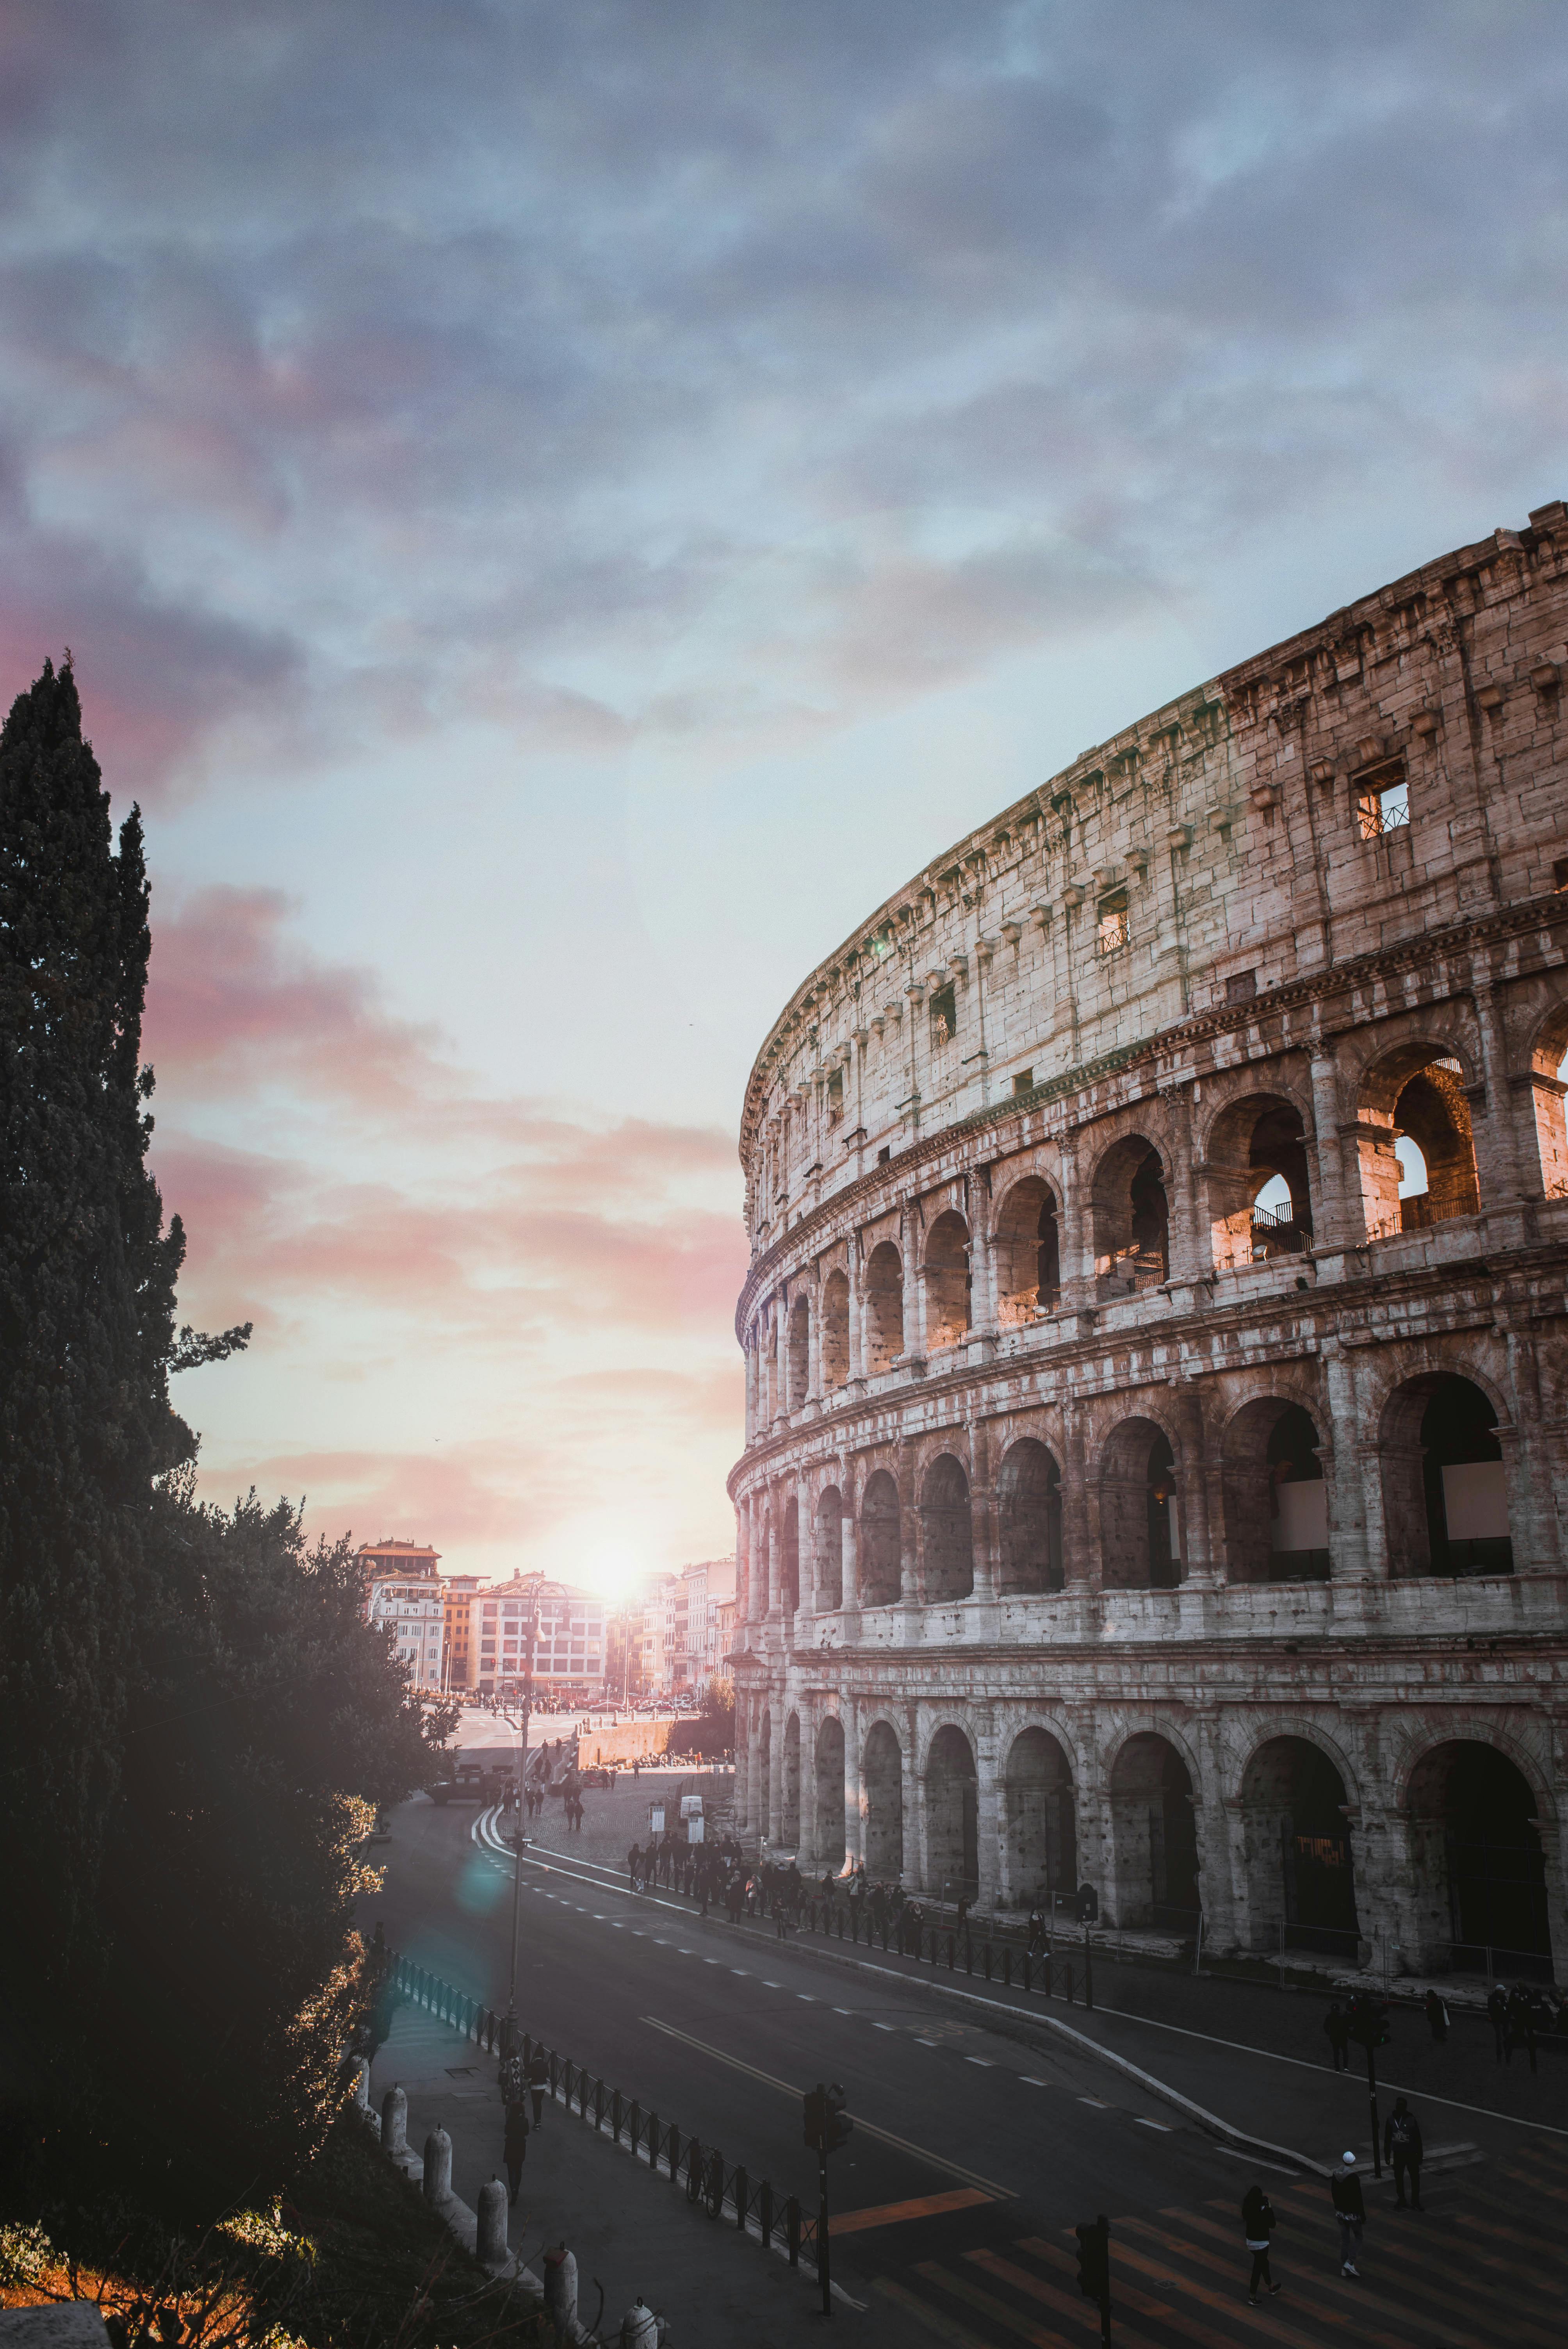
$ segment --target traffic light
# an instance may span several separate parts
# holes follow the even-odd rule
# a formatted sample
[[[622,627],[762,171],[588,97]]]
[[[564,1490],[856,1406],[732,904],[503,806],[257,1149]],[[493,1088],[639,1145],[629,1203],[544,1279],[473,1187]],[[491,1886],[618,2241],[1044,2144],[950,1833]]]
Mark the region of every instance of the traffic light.
[[[1102,2214],[1094,2221],[1077,2226],[1078,2276],[1081,2292],[1104,2309],[1109,2302],[1109,2220]]]
[[[1391,2037],[1387,2003],[1366,1994],[1359,1994],[1353,2000],[1349,2022],[1349,2033],[1356,2043],[1367,2049],[1376,2049],[1389,2044]]]
[[[842,2147],[852,2132],[853,2120],[846,2112],[847,2095],[839,2083],[827,2086],[820,2084],[803,2095],[804,2141],[808,2146],[824,2154]]]

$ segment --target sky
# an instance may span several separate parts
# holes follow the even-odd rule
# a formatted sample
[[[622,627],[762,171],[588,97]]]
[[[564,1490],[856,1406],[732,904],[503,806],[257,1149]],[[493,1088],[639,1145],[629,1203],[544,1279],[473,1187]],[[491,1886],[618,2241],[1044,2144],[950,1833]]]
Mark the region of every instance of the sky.
[[[746,1262],[736,1130],[749,1061],[799,979],[923,863],[1103,736],[1209,674],[1568,489],[1568,15],[1557,0],[1191,0],[940,5],[923,0],[0,0],[0,686],[12,694],[68,646],[116,812],[143,806],[155,893],[147,1052],[157,1071],[155,1169],[190,1237],[181,1311],[201,1327],[255,1322],[246,1355],[180,1380],[209,1499],[287,1493],[322,1532],[430,1540],[450,1571],[600,1574],[727,1554],[743,1402],[732,1309]]]

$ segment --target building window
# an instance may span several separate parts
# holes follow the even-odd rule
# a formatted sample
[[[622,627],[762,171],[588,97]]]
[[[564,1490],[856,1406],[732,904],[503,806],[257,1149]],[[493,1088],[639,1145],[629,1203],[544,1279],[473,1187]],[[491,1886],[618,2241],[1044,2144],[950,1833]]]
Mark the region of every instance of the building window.
[[[1395,758],[1365,771],[1354,779],[1355,810],[1359,837],[1364,841],[1372,840],[1410,824],[1408,787],[1402,760]]]
[[[1099,901],[1096,936],[1096,951],[1101,957],[1112,956],[1126,947],[1129,941],[1129,898],[1126,890],[1117,890]]]
[[[1225,981],[1225,999],[1228,1005],[1233,1005],[1254,999],[1257,991],[1255,969],[1230,975]]]
[[[844,1103],[843,1074],[840,1069],[830,1072],[827,1088],[828,1120],[830,1127],[836,1126],[841,1122]]]
[[[953,1040],[956,1034],[955,987],[950,984],[934,991],[930,999],[931,1040],[934,1047],[939,1047]]]
[[[1031,1091],[1034,1085],[1034,1076],[1032,1068],[1015,1073],[1012,1079],[1012,1092],[1016,1096],[1021,1096]]]

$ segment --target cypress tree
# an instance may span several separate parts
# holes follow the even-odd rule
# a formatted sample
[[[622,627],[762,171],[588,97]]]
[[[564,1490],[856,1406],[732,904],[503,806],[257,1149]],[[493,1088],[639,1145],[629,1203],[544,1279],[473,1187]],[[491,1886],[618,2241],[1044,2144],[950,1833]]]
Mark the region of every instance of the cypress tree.
[[[68,657],[17,698],[0,733],[0,1806],[23,1932],[0,1936],[11,1991],[36,2002],[81,1981],[93,1955],[93,1897],[121,1764],[120,1738],[137,1588],[155,1477],[194,1452],[194,1440],[168,1404],[175,1283],[185,1244],[178,1217],[165,1233],[160,1195],[146,1164],[151,1076],[139,1063],[150,942],[141,822],[133,807],[115,848],[99,768],[82,735],[80,704]]]

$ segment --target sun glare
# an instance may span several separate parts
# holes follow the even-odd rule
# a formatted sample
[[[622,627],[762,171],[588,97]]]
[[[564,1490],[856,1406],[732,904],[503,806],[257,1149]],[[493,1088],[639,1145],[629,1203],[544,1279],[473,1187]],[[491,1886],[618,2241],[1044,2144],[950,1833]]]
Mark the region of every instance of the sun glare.
[[[608,1542],[595,1546],[584,1557],[581,1579],[610,1603],[618,1603],[625,1598],[647,1572],[646,1561],[627,1543]]]

